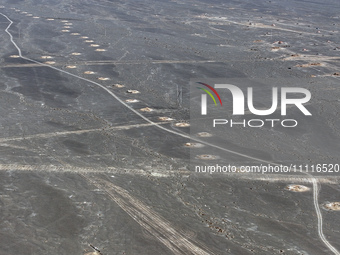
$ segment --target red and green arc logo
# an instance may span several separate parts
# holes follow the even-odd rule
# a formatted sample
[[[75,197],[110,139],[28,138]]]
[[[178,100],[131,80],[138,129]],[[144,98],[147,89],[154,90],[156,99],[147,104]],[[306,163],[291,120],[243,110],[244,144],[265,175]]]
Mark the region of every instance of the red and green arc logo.
[[[222,107],[222,102],[220,97],[216,90],[211,86],[205,83],[199,82],[197,82],[197,83],[202,85],[210,89],[217,97]],[[216,106],[217,106],[217,103],[214,96],[213,95],[210,91],[204,88],[198,87],[197,88],[202,90],[208,94],[213,100]]]

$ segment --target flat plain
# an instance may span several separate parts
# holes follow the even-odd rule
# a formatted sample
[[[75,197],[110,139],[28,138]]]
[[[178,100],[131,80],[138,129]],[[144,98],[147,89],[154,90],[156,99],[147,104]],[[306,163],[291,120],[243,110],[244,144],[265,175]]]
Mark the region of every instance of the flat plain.
[[[195,156],[211,152],[224,162],[239,166],[271,162],[279,164],[339,164],[340,139],[339,98],[340,3],[334,0],[294,1],[265,1],[217,0],[171,1],[47,0],[9,1],[0,1],[0,222],[0,254],[120,254],[260,254],[315,255],[340,254],[339,173],[317,173],[308,176],[302,173],[269,175],[242,173],[213,175],[194,173],[189,166]],[[272,86],[264,81],[273,80],[282,85],[303,86],[313,94],[307,107],[314,115],[310,118],[301,116],[298,111],[292,113],[299,121],[299,127],[289,130],[279,127],[219,129],[216,136],[200,136],[204,146],[190,146],[198,134],[189,123],[194,120],[190,113],[190,80],[224,79],[256,84],[260,95],[266,95],[265,88]],[[269,103],[262,100],[257,104],[264,107]]]

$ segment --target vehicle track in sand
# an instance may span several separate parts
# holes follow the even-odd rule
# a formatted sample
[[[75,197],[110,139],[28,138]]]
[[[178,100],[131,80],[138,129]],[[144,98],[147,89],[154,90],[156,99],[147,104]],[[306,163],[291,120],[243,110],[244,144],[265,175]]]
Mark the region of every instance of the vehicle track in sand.
[[[109,198],[113,201],[141,226],[145,229],[168,248],[175,254],[198,255],[213,255],[214,253],[203,244],[200,243],[185,236],[180,229],[176,229],[172,224],[143,203],[131,195],[124,189],[98,177],[88,176],[84,174],[80,174],[87,182],[95,186],[99,189],[104,191]]]

